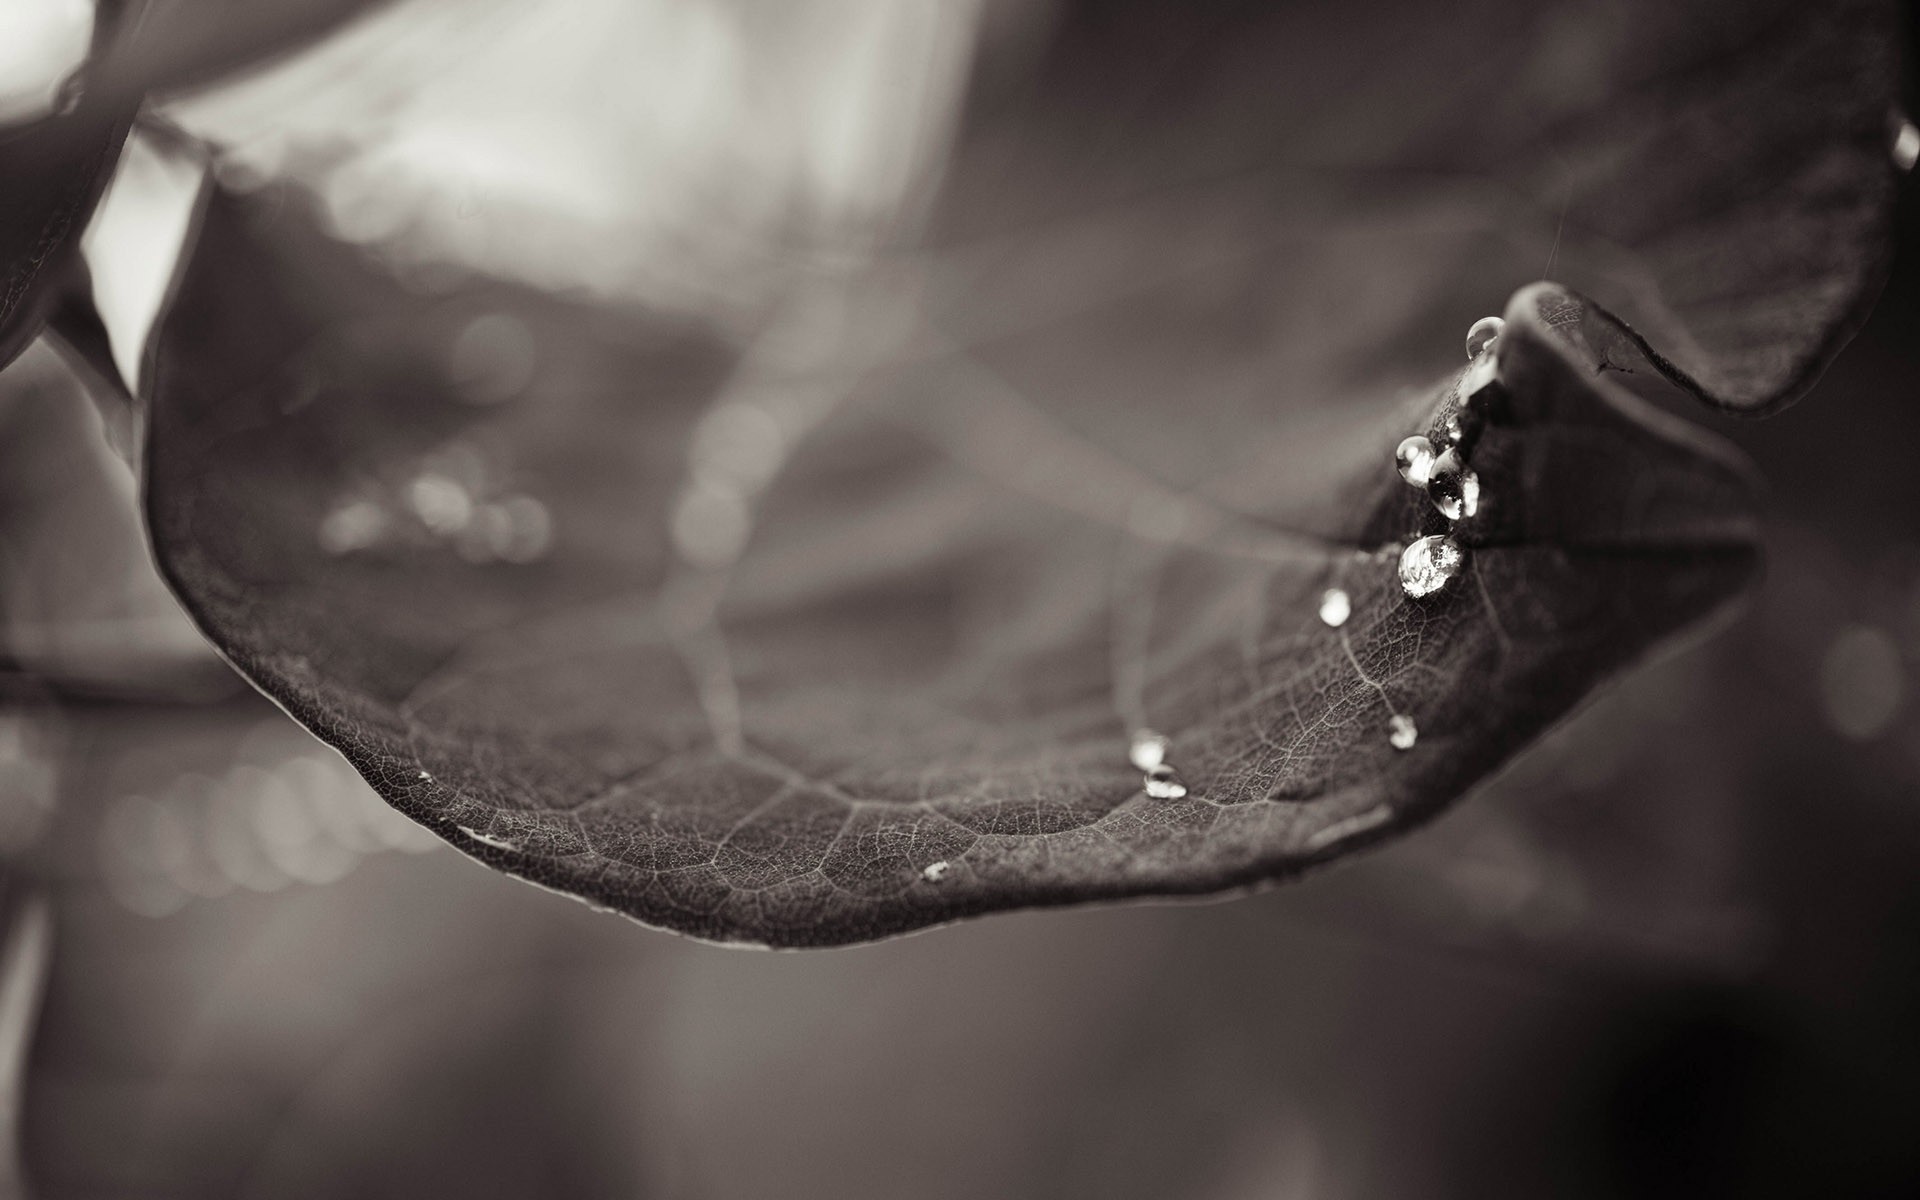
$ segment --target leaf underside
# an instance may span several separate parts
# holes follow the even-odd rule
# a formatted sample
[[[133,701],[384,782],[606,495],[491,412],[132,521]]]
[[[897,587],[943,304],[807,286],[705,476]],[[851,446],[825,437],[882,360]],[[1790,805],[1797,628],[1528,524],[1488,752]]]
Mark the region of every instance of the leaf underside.
[[[206,632],[246,674],[358,767],[391,802],[479,860],[656,925],[715,940],[796,946],[857,942],[998,909],[1231,889],[1284,877],[1424,821],[1571,709],[1599,681],[1735,597],[1759,566],[1753,480],[1736,456],[1631,393],[1675,386],[1740,410],[1761,411],[1802,392],[1858,319],[1882,264],[1892,183],[1884,136],[1891,77],[1879,7],[1738,9],[1739,22],[1647,4],[1580,78],[1553,68],[1554,46],[1603,38],[1579,4],[1382,30],[1344,4],[1165,36],[1175,9],[1092,5],[1070,11],[1036,73],[978,95],[926,245],[829,288],[853,333],[824,361],[753,357],[710,327],[487,283],[427,296],[319,233],[300,195],[214,196],[156,348],[145,457],[149,522],[162,568]],[[750,544],[731,570],[689,569],[667,531],[695,427],[716,403],[754,395],[824,397],[757,506]],[[536,563],[477,563],[427,534],[330,554],[315,533],[346,498],[397,493],[453,445],[552,514],[553,545]],[[1468,568],[1439,594],[1410,600],[1396,577],[1397,547],[1447,524],[1393,469],[1394,445],[1456,412],[1460,334],[1507,293],[1498,400],[1473,452],[1483,507],[1455,530]],[[475,317],[502,312],[530,331],[537,367],[520,399],[477,407],[447,379],[447,347]],[[1126,749],[1135,724],[1163,731],[1186,796],[1149,797]],[[1352,617],[1336,628],[1317,616],[1326,589],[1348,593]],[[1389,741],[1394,716],[1418,729],[1411,748]]]

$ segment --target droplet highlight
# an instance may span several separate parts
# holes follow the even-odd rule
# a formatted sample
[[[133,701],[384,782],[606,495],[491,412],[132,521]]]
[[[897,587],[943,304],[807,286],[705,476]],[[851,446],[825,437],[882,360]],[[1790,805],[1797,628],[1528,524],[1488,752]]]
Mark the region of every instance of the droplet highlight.
[[[940,882],[951,868],[951,863],[945,859],[927,865],[921,872],[922,878],[926,881],[932,883]]]
[[[1394,714],[1389,720],[1389,741],[1394,749],[1402,751],[1410,750],[1417,743],[1418,731],[1412,718],[1403,714]]]
[[[1395,452],[1396,466],[1402,478],[1412,486],[1426,487],[1435,458],[1434,447],[1424,435],[1414,435],[1406,438],[1400,443]]]
[[[1170,743],[1168,738],[1152,730],[1143,729],[1135,732],[1130,743],[1129,758],[1134,766],[1143,771],[1150,771],[1163,766]]]
[[[1911,119],[1901,117],[1897,122],[1891,145],[1891,156],[1895,168],[1903,173],[1912,170],[1920,157],[1920,130]]]
[[[1494,344],[1504,331],[1505,323],[1501,317],[1489,316],[1476,321],[1470,328],[1466,340],[1466,352],[1469,360],[1478,358]]]
[[[1465,559],[1465,551],[1452,539],[1444,535],[1434,535],[1417,539],[1401,554],[1399,574],[1403,589],[1408,596],[1418,598],[1437,592],[1461,572]]]
[[[1323,594],[1319,610],[1319,616],[1323,623],[1332,628],[1339,628],[1345,624],[1351,615],[1351,601],[1348,593],[1338,588],[1330,588]]]
[[[1144,790],[1149,797],[1157,799],[1178,799],[1187,796],[1187,789],[1170,766],[1160,764],[1146,771]]]

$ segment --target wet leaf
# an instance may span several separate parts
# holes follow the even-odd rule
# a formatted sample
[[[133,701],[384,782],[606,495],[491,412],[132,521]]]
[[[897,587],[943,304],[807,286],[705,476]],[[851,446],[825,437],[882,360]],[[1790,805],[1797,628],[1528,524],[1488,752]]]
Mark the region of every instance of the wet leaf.
[[[1750,412],[1791,399],[1840,345],[1879,276],[1892,178],[1885,142],[1890,76],[1877,7],[1708,11],[1574,6],[1374,18],[1350,5],[1214,21],[1168,6],[1071,8],[1036,70],[984,70],[929,246],[839,277],[803,276],[747,345],[712,325],[577,303],[500,283],[422,292],[320,234],[300,193],[214,197],[156,356],[147,448],[148,515],[162,566],[203,627],[247,675],[352,760],[391,802],[484,862],[665,927],[720,940],[811,946],[867,939],[1001,908],[1231,889],[1293,874],[1426,820],[1651,646],[1724,606],[1757,569],[1752,478],[1731,452],[1627,392],[1673,385]],[[1453,529],[1464,567],[1432,596],[1408,598],[1398,575],[1400,547],[1449,525],[1394,466],[1405,436],[1441,439],[1463,416],[1479,511]],[[1460,339],[1509,294],[1484,427],[1461,404]],[[1162,782],[1129,749],[1141,725],[1166,735]]]

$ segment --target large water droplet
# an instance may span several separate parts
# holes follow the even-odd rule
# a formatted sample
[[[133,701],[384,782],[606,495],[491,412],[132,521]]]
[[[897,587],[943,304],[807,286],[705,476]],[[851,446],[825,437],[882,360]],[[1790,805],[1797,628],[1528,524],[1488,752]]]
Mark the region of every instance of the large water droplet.
[[[1331,588],[1324,592],[1319,609],[1319,618],[1330,627],[1337,628],[1343,626],[1351,615],[1351,602],[1348,593],[1338,588]]]
[[[1397,750],[1405,751],[1410,749],[1417,743],[1418,731],[1412,718],[1403,714],[1394,714],[1389,721],[1389,743]]]
[[[1178,799],[1187,796],[1187,789],[1170,766],[1160,764],[1147,771],[1143,788],[1148,796],[1157,799]]]
[[[1417,487],[1426,487],[1435,456],[1433,447],[1425,436],[1413,435],[1404,439],[1396,449],[1395,458],[1397,469],[1406,482]]]
[[[1129,754],[1130,760],[1135,767],[1143,771],[1151,771],[1164,763],[1169,745],[1169,739],[1155,731],[1148,729],[1135,731],[1132,737]]]
[[[1474,516],[1478,509],[1480,486],[1477,474],[1463,464],[1456,451],[1448,450],[1437,459],[1430,474],[1428,492],[1436,508],[1450,520],[1455,521]]]
[[[1417,598],[1426,596],[1439,590],[1460,573],[1465,561],[1465,553],[1458,544],[1445,535],[1433,535],[1418,539],[1403,552],[1398,568],[1403,588],[1408,596]]]
[[[1504,331],[1505,323],[1501,317],[1489,316],[1476,321],[1470,328],[1466,341],[1467,357],[1471,360],[1479,357],[1484,351],[1488,350]]]

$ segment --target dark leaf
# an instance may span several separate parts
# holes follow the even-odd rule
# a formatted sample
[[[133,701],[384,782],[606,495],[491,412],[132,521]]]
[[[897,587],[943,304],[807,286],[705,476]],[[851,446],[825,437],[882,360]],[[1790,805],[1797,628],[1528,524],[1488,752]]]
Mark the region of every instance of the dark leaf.
[[[1750,476],[1729,452],[1620,387],[1674,384],[1748,411],[1804,390],[1843,339],[1878,277],[1892,177],[1885,140],[1891,80],[1877,7],[1686,10],[1648,4],[1602,18],[1585,5],[1369,19],[1350,4],[1223,21],[1135,4],[1070,11],[1037,75],[985,73],[942,208],[938,246],[802,292],[746,352],[713,331],[492,284],[425,296],[318,234],[298,194],[213,199],[156,356],[147,453],[148,512],[161,563],[199,622],[243,671],[356,764],[390,801],[482,861],[661,926],[716,939],[802,946],[855,941],[1012,906],[1216,891],[1285,876],[1424,821],[1570,709],[1601,679],[1735,596],[1758,565]],[[1432,597],[1409,599],[1395,571],[1399,545],[1447,524],[1394,470],[1395,445],[1457,416],[1461,334],[1508,292],[1496,401],[1469,448],[1482,508],[1457,528],[1466,570]],[[669,534],[696,429],[713,430],[717,403],[791,451],[758,501],[746,553],[730,568],[693,566],[729,511]],[[1184,796],[1149,796],[1127,746],[1142,723],[1164,732]],[[1542,272],[1619,305],[1670,359],[1567,285],[1521,286]],[[461,344],[515,379],[476,398]],[[1317,614],[1337,586],[1352,612],[1337,628]]]

